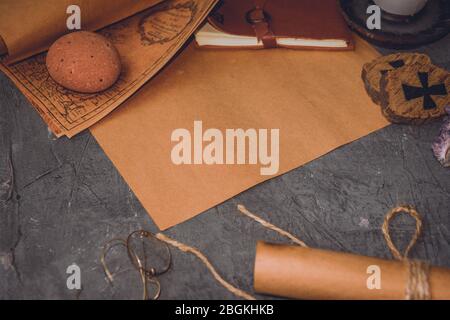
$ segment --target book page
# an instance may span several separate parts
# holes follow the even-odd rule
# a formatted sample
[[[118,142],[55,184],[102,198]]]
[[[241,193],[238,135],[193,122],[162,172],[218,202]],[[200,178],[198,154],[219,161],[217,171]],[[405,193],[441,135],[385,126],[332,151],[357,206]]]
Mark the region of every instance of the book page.
[[[235,35],[223,32],[215,28],[211,24],[207,23],[195,34],[196,41],[199,46],[225,47],[238,47],[247,46],[251,47],[258,46],[263,48],[263,43],[254,36],[249,36]],[[285,37],[276,37],[277,44],[281,47],[285,46],[286,47],[301,48],[305,47],[324,48],[347,48],[348,44],[345,40],[335,39],[309,39]]]

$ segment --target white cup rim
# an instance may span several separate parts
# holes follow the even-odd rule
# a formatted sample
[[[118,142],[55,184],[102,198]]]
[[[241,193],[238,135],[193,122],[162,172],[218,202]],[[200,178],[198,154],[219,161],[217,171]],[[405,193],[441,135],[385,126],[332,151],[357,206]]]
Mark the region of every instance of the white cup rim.
[[[375,4],[379,6],[384,11],[392,14],[406,16],[411,16],[416,14],[420,12],[426,5],[428,0],[373,0]]]

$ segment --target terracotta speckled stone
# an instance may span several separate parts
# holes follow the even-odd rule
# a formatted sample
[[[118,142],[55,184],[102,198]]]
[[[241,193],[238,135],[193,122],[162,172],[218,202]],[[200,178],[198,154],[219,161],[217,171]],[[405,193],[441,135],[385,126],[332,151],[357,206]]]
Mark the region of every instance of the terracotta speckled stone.
[[[112,86],[117,80],[121,71],[121,66],[119,54],[114,46],[109,40],[102,36],[92,32],[80,31],[65,35],[57,40],[50,48],[47,55],[46,62],[47,68],[51,77],[59,84],[64,87],[71,90],[84,93],[93,93],[102,91]]]

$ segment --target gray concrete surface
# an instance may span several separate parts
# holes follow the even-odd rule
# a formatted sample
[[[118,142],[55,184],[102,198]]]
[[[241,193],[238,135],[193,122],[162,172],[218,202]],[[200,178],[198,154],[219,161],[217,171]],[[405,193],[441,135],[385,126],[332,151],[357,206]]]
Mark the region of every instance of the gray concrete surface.
[[[113,237],[125,237],[131,231],[138,228],[157,230],[144,209],[88,131],[70,140],[54,138],[26,99],[4,75],[0,73],[0,299],[116,299],[141,298],[139,275],[129,266],[124,250],[116,249],[108,258],[113,270],[120,270],[113,287],[108,283],[99,261],[102,245]],[[430,145],[441,125],[439,121],[418,127],[393,125],[345,146],[287,174],[259,185],[192,219],[167,231],[168,235],[198,248],[211,259],[221,274],[237,287],[252,292],[252,272],[256,241],[262,239],[275,242],[287,241],[236,212],[236,203],[242,203],[265,218],[303,239],[311,246],[386,258],[391,258],[380,231],[385,212],[400,203],[415,205],[424,217],[423,235],[412,252],[412,257],[429,260],[433,264],[450,267],[450,170],[442,168],[432,155]],[[219,285],[195,257],[173,250],[173,269],[161,277],[163,299],[232,299],[236,298]],[[450,69],[450,36],[419,51],[428,52],[437,64]],[[412,233],[415,224],[403,216],[394,222],[395,240],[404,248]],[[80,266],[82,274],[82,290],[68,290],[66,286],[66,269],[72,262]]]

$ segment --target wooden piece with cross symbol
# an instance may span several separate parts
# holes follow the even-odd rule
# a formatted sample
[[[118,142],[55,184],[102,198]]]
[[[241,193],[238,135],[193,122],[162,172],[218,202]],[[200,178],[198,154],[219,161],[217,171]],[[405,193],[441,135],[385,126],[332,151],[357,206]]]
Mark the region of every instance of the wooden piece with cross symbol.
[[[382,112],[391,122],[398,123],[419,124],[432,119],[438,118],[446,114],[445,107],[450,105],[450,74],[445,70],[433,65],[425,65],[417,64],[407,65],[402,67],[388,72],[383,75],[381,81],[381,95]]]
[[[421,87],[412,86],[407,84],[403,84],[402,86],[406,101],[423,97],[423,109],[427,110],[436,108],[437,106],[432,96],[445,95],[447,94],[445,83],[441,83],[433,85],[429,85],[429,74],[425,72],[418,72],[418,76],[420,80]]]

